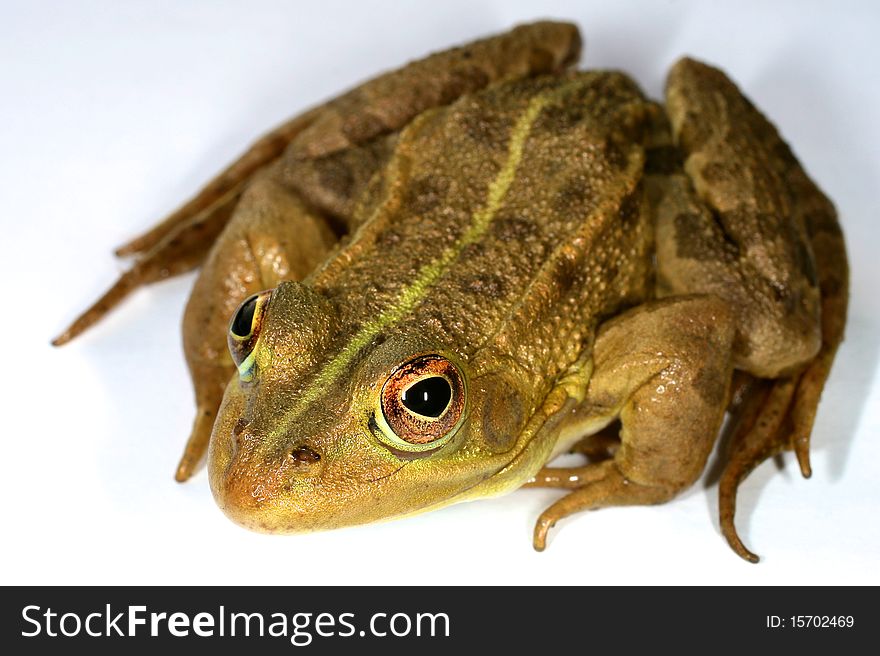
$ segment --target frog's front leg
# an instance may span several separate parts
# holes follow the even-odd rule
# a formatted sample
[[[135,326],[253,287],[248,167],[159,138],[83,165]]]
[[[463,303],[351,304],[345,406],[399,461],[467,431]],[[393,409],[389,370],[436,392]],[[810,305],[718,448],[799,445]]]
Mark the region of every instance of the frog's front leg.
[[[732,369],[731,356],[735,325],[731,312],[721,299],[711,296],[691,296],[653,302],[640,306],[601,326],[593,350],[594,369],[584,401],[564,426],[562,440],[577,439],[590,427],[620,419],[620,445],[612,458],[577,468],[543,468],[530,485],[576,489],[549,507],[540,517],[535,527],[534,547],[543,551],[549,529],[559,520],[578,511],[611,506],[663,503],[697,480],[712,449],[727,406]]]

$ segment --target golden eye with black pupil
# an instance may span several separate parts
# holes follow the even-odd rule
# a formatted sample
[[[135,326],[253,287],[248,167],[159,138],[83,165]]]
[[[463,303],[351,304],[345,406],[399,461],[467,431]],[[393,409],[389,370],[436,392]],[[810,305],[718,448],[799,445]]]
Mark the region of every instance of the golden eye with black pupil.
[[[409,452],[426,452],[435,450],[450,440],[461,424],[465,403],[465,386],[463,378],[457,367],[450,360],[440,355],[432,354],[417,357],[396,368],[384,383],[379,399],[379,410],[376,414],[376,422],[380,430],[383,441],[392,448]]]
[[[230,353],[238,369],[241,380],[246,382],[253,379],[255,359],[255,348],[266,311],[271,295],[271,290],[250,296],[240,305],[233,315],[229,327],[227,340]]]

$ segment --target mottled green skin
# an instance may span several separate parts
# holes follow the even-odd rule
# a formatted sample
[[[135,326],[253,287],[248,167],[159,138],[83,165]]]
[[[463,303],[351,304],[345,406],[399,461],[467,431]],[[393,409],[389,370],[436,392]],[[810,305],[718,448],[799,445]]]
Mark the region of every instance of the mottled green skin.
[[[369,431],[372,389],[394,366],[421,352],[440,352],[463,364],[469,382],[471,414],[455,439],[462,448],[448,448],[425,463],[410,461],[406,470],[430,466],[433,480],[449,486],[449,499],[505,467],[528,444],[519,439],[528,419],[533,418],[560,376],[590,345],[598,321],[647,298],[651,231],[639,174],[643,166],[648,106],[633,83],[620,73],[582,73],[517,80],[466,97],[450,106],[424,113],[401,133],[385,174],[376,178],[355,214],[361,227],[306,282],[310,288],[284,283],[276,290],[266,322],[264,348],[274,354],[262,380],[244,394],[253,432],[265,435],[258,450],[276,468],[292,442],[309,444],[322,455],[323,467],[341,466],[382,473],[401,464],[394,457],[356,458],[357,443],[375,441]],[[405,315],[382,324],[352,359],[322,382],[311,403],[292,412],[279,406],[308,395],[328,363],[354,340],[365,323],[393,307],[425,266],[442,258],[450,249],[456,253]],[[529,124],[513,180],[480,237],[464,246],[460,242],[489,195],[489,187],[508,160],[510,133],[533,99],[545,96],[547,103]],[[289,298],[316,305],[311,318],[321,329],[282,326]],[[421,509],[422,498],[403,503],[385,479],[381,497],[393,499],[395,514]],[[351,504],[335,486],[327,493],[337,509]],[[359,508],[357,521],[370,521],[388,512],[377,505],[375,513]],[[444,458],[452,460],[458,473],[437,474]],[[503,404],[504,411],[473,412],[473,408]],[[265,486],[266,471],[243,478]],[[308,485],[308,495],[320,494],[320,484]],[[300,357],[284,358],[293,343]],[[300,483],[284,481],[285,493]],[[304,332],[315,340],[300,345]],[[261,395],[261,384],[272,390]]]

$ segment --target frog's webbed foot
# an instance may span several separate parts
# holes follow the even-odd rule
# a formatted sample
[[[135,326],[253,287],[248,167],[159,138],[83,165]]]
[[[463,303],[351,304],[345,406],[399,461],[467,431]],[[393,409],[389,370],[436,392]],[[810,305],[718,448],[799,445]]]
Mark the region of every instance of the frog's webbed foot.
[[[756,563],[760,558],[744,546],[734,525],[737,489],[744,479],[765,460],[785,450],[794,450],[802,475],[808,479],[812,473],[809,455],[811,433],[821,393],[830,371],[836,350],[842,338],[846,307],[845,285],[839,285],[836,276],[841,274],[839,268],[819,269],[823,292],[823,343],[819,354],[798,374],[774,380],[747,379],[742,387],[739,401],[731,409],[733,421],[727,461],[719,483],[719,507],[722,532],[733,550],[746,560]]]

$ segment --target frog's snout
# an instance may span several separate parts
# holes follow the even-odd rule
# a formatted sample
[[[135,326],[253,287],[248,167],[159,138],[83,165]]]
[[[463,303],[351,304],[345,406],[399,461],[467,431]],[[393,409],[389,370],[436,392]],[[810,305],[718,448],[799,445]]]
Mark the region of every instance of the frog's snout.
[[[308,491],[320,477],[327,462],[318,446],[307,439],[291,439],[289,444],[282,446],[269,441],[246,419],[240,417],[227,432],[226,448],[218,449],[215,455],[219,458],[212,473],[212,487],[216,500],[225,513],[235,522],[253,530],[277,532],[290,525],[291,515],[299,518],[311,514],[307,503]],[[286,521],[280,521],[282,515],[286,517]]]

